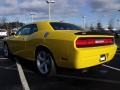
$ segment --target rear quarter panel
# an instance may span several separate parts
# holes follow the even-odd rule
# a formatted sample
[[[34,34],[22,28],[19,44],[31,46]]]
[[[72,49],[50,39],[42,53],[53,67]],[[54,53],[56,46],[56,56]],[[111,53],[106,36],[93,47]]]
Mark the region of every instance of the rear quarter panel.
[[[73,68],[78,69],[85,68],[101,64],[109,61],[112,60],[116,52],[117,47],[116,44],[104,46],[90,47],[80,48],[76,48],[75,42],[77,38],[84,37],[112,37],[114,36],[100,35],[81,35],[77,36],[72,33],[70,33],[57,31],[55,32],[50,33],[48,37],[45,41],[44,44],[47,45],[50,50],[53,54],[56,62],[58,66],[63,67],[69,68]],[[103,55],[101,54],[105,54],[107,58],[106,61],[102,62],[100,62],[100,55]]]
[[[62,66],[63,64],[67,66],[67,61],[65,61],[69,58],[67,57],[71,57],[69,55],[69,52],[74,52],[72,51],[73,49],[71,48],[74,48],[74,41],[76,37],[76,36],[73,35],[75,34],[70,34],[69,32],[69,34],[66,32],[63,33],[62,31],[60,32],[61,31],[57,31],[53,32],[50,32],[47,38],[45,39],[44,44],[45,45],[47,46],[52,53],[55,59],[55,63],[56,62],[58,66]]]

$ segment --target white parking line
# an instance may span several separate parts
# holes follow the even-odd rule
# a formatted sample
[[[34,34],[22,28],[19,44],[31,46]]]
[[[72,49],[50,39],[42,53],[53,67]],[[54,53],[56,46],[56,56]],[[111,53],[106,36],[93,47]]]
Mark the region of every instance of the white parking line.
[[[3,59],[1,60],[7,59],[9,58],[0,58],[0,60]]]
[[[116,84],[120,84],[120,81],[110,80],[100,79],[96,78],[84,77],[71,76],[65,75],[57,75],[57,77],[70,78],[76,79],[87,80],[100,82],[111,83]],[[113,70],[120,71],[120,69],[118,68],[113,67],[108,65],[103,64],[102,66],[109,68]]]
[[[120,71],[120,69],[118,68],[107,65],[103,64],[102,66],[112,69],[118,71]]]
[[[63,75],[56,75],[56,77],[68,78],[72,79],[85,80],[94,81],[107,83],[118,84],[120,84],[120,81],[111,80],[101,79],[88,77],[81,77],[75,76]]]
[[[10,68],[2,66],[0,66],[0,69],[11,70],[18,70],[15,68]]]
[[[22,68],[19,62],[18,61],[17,59],[16,62],[16,63],[18,70],[21,82],[24,89],[25,90],[30,90],[28,83],[26,79]]]
[[[0,69],[11,70],[18,70],[16,68],[12,67],[10,67],[0,66]],[[35,73],[29,70],[25,69],[22,71],[29,73]]]
[[[10,61],[6,59],[2,60],[4,59],[0,59],[0,62],[7,62]]]
[[[11,67],[0,66],[1,69],[11,69]]]
[[[5,68],[12,68],[16,66],[15,64],[11,65],[10,65]]]

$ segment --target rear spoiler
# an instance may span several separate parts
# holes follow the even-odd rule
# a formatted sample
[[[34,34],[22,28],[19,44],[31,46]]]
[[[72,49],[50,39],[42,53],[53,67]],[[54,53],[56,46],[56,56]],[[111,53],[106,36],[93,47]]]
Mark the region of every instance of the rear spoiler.
[[[105,35],[114,36],[114,34],[110,32],[104,31],[94,31],[96,30],[92,31],[82,32],[73,33],[76,35]]]

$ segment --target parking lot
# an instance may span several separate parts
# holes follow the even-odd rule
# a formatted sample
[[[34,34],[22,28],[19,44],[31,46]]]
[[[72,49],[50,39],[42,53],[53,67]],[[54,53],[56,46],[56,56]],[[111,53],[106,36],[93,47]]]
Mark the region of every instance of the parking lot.
[[[2,48],[3,50],[1,43],[0,44],[0,90],[25,90],[23,89],[30,90],[63,90],[61,89],[68,90],[66,89],[73,90],[119,90],[120,88],[120,55],[118,54],[116,54],[115,59],[105,65],[100,66],[91,68],[87,71],[88,72],[79,70],[78,71],[59,68],[56,76],[49,78],[44,78],[40,76],[36,68],[34,63],[30,62],[27,61],[20,58],[15,58],[11,60],[4,57],[3,58]],[[21,68],[23,71],[23,75],[21,76],[19,72],[21,72],[20,68],[19,70],[19,65],[23,68]],[[17,64],[16,62],[17,60]]]

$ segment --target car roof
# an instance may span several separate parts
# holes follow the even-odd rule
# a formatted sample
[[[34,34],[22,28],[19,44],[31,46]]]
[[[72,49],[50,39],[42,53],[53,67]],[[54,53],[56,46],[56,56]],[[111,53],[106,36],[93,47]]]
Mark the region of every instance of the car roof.
[[[37,25],[39,30],[45,30],[43,31],[47,30],[45,31],[51,30],[49,31],[54,30],[50,24],[49,23],[53,21],[40,21],[32,23]]]
[[[48,24],[53,22],[56,23],[54,22],[59,23],[67,23],[67,22],[55,21],[38,21],[33,23],[34,24],[44,23],[48,23]]]
[[[37,21],[39,22],[35,22],[32,24],[36,24],[45,23],[49,23],[54,21]]]

